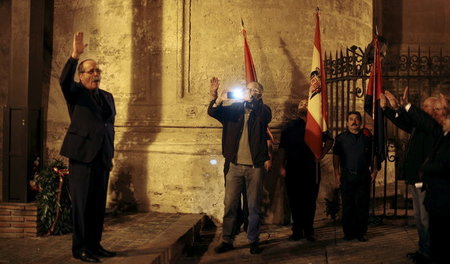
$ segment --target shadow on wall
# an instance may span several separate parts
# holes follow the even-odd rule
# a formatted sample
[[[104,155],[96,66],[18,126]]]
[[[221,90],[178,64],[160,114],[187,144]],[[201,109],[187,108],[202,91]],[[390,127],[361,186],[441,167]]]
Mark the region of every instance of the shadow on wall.
[[[278,224],[288,224],[290,221],[290,211],[287,200],[284,178],[279,174],[280,166],[280,160],[277,154],[277,149],[274,149],[274,159],[272,170],[268,173],[264,183],[266,192],[264,201],[263,201],[265,208],[265,223]],[[297,111],[296,111],[299,98],[303,98],[306,97],[307,89],[300,88],[298,84],[305,83],[305,78],[283,39],[280,37],[280,46],[288,61],[291,67],[290,80],[290,93],[292,100],[288,100],[284,103],[282,116],[282,120],[291,120],[297,118]],[[279,142],[274,143],[278,146]]]
[[[112,194],[111,209],[115,214],[119,214],[123,212],[130,212],[137,211],[137,202],[134,196],[134,191],[135,189],[132,180],[131,169],[126,167],[122,167],[117,174],[115,181],[111,183],[110,188]]]
[[[161,119],[161,98],[162,84],[161,80],[162,46],[162,1],[147,1],[134,0],[131,8],[133,9],[132,38],[131,84],[125,123],[116,126],[117,130],[122,132],[120,141],[116,145],[115,169],[117,169],[110,182],[111,206],[118,212],[137,208],[141,211],[147,211],[151,206],[148,190],[148,179],[153,176],[149,174],[150,170],[149,165],[151,161],[149,155],[149,147],[155,139],[160,130],[158,126]]]

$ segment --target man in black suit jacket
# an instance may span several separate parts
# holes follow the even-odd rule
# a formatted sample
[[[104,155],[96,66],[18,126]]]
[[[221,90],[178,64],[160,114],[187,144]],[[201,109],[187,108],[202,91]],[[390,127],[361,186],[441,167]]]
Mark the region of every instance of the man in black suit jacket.
[[[90,59],[82,61],[77,69],[78,61],[86,46],[83,41],[83,32],[77,32],[74,36],[72,54],[65,65],[60,78],[60,85],[67,104],[71,122],[61,148],[60,154],[69,158],[69,187],[72,200],[73,238],[72,251],[74,258],[87,262],[100,262],[99,257],[114,257],[116,253],[105,250],[100,244],[103,228],[109,172],[112,168],[112,160],[114,152],[114,119],[116,114],[114,100],[112,94],[100,89],[101,71],[95,61]],[[78,71],[79,82],[74,82],[74,73]]]
[[[450,236],[450,227],[448,223],[450,220],[450,157],[450,112],[448,112],[449,101],[442,94],[435,104],[443,108],[440,113],[435,113],[433,118],[422,110],[408,103],[405,107],[405,111],[414,127],[424,130],[431,134],[434,139],[433,148],[431,152],[421,166],[419,173],[424,183],[424,188],[426,192],[424,204],[429,214],[429,228],[431,255],[433,263],[448,263],[448,247],[446,242]],[[398,104],[397,100],[392,94],[385,92],[386,96],[391,104]]]
[[[430,258],[430,242],[428,229],[429,227],[429,220],[428,213],[423,203],[425,198],[426,193],[422,186],[422,180],[419,176],[419,171],[424,161],[431,153],[433,149],[434,137],[430,131],[419,126],[415,126],[415,120],[411,120],[411,117],[400,104],[393,100],[389,91],[386,91],[387,97],[391,96],[392,108],[387,107],[387,102],[382,94],[380,104],[386,117],[390,119],[396,126],[411,135],[409,139],[404,158],[401,167],[400,179],[404,179],[408,186],[408,190],[412,195],[413,206],[415,215],[414,216],[419,238],[418,244],[419,248],[416,252],[408,253],[407,256],[417,261],[425,261]],[[421,108],[430,118],[435,115],[433,107],[436,105],[437,98],[433,97],[428,97],[422,103]],[[405,101],[407,97],[408,88],[406,88],[402,99]]]

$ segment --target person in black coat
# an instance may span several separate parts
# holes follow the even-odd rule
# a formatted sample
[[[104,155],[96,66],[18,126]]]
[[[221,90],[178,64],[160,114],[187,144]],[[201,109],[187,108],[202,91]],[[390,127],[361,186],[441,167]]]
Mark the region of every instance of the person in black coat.
[[[305,133],[307,108],[308,100],[301,100],[297,108],[298,118],[289,121],[282,129],[280,143],[278,153],[281,161],[280,172],[281,176],[285,177],[286,186],[286,190],[292,217],[292,234],[288,240],[295,241],[305,238],[311,242],[315,241],[313,224],[316,210],[316,202],[319,190],[320,182],[320,165],[312,152],[304,140]],[[323,133],[322,137],[324,144],[323,156],[329,151],[333,144],[333,140],[328,133]]]
[[[380,105],[383,109],[384,115],[391,120],[394,125],[406,132],[410,134],[403,161],[400,165],[401,168],[399,178],[404,180],[408,185],[408,191],[412,194],[412,198],[414,211],[414,217],[419,237],[418,245],[419,249],[415,252],[408,253],[407,256],[416,261],[425,261],[430,258],[429,221],[428,213],[423,203],[425,198],[426,192],[422,187],[422,180],[419,176],[419,171],[424,161],[431,153],[433,149],[434,135],[427,129],[415,126],[414,122],[402,106],[393,101],[391,107],[387,107],[387,103],[384,96],[380,97]],[[436,97],[428,97],[422,102],[421,109],[430,116],[435,116],[434,109],[437,99]],[[402,99],[406,100],[408,93],[408,88],[406,88]]]
[[[72,249],[73,257],[86,262],[100,262],[99,257],[112,257],[117,254],[104,249],[100,244],[103,228],[109,172],[112,168],[112,160],[114,153],[114,123],[116,111],[112,94],[100,89],[101,71],[93,59],[83,60],[77,68],[78,61],[86,46],[83,41],[83,32],[78,32],[74,34],[72,54],[65,65],[60,78],[60,84],[68,109],[71,121],[59,154],[69,158],[69,188],[72,201],[73,234]],[[74,82],[74,74],[78,71],[79,82]]]
[[[438,263],[448,263],[448,247],[446,242],[450,236],[450,227],[448,224],[450,221],[450,120],[450,113],[448,109],[449,102],[442,94],[435,105],[442,108],[433,118],[420,109],[408,103],[404,108],[409,118],[415,127],[419,129],[425,130],[432,134],[434,139],[433,149],[430,155],[426,158],[421,167],[419,173],[424,183],[423,187],[426,191],[424,203],[429,215],[429,227],[431,256],[432,260]],[[398,104],[397,100],[390,92],[384,92],[391,105]]]

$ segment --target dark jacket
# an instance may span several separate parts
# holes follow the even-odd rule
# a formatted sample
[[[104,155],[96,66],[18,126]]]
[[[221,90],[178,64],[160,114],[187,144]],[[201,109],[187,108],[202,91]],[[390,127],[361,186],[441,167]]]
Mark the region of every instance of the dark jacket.
[[[434,137],[434,148],[421,166],[420,173],[423,174],[423,180],[425,185],[426,193],[424,204],[429,212],[438,213],[448,213],[450,210],[450,133],[444,134],[441,127],[434,119],[418,108],[412,106],[409,111],[408,114],[413,120],[415,126],[428,131]]]
[[[220,105],[216,107],[213,107],[215,100],[212,100],[208,108],[208,114],[221,122],[223,126],[222,141],[222,153],[225,159],[235,163],[236,161],[239,142],[244,124],[244,103],[234,103],[229,106]],[[267,127],[270,122],[272,117],[270,108],[260,100],[255,102],[252,110],[248,119],[249,139],[250,150],[254,167],[259,167],[263,166],[265,161],[269,160],[266,131]]]
[[[388,107],[384,112],[385,116],[395,124],[399,128],[411,135],[407,145],[403,159],[403,162],[399,165],[400,175],[399,179],[404,179],[407,184],[413,184],[420,181],[418,172],[419,172],[421,166],[425,160],[431,153],[434,139],[432,133],[422,127],[413,125],[415,124],[414,120],[411,120],[411,116],[406,113],[404,109],[400,109],[396,112]]]
[[[114,153],[114,123],[116,111],[114,101],[112,94],[103,90],[99,89],[99,93],[106,104],[104,108],[106,111],[99,107],[88,90],[80,83],[74,82],[74,76],[78,62],[76,59],[71,58],[67,61],[60,78],[60,84],[64,97],[66,101],[71,122],[63,142],[61,149],[60,154],[76,161],[88,163],[94,160],[99,151],[103,150],[103,157],[109,166]],[[107,113],[106,117],[104,113]]]

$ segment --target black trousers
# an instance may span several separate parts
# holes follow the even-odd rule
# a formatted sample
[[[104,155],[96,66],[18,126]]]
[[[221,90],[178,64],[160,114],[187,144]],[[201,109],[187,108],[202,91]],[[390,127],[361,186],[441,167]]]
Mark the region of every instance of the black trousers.
[[[109,167],[107,170],[103,158],[101,150],[92,163],[83,163],[72,160],[69,160],[69,186],[72,203],[73,237],[72,248],[73,254],[77,254],[84,250],[95,250],[99,248],[102,235],[106,202],[107,188],[109,177]]]
[[[319,171],[319,175],[316,175],[315,168],[315,164],[309,164],[306,166],[297,166],[293,167],[288,165],[286,168],[286,189],[293,222],[292,225],[292,231],[293,235],[302,236],[310,236],[314,234],[314,229],[313,229],[317,198],[320,184],[320,168]]]
[[[449,224],[450,220],[450,211],[444,209],[442,210],[429,210],[429,228],[430,240],[431,256],[436,263],[441,264],[448,263],[449,259],[448,252],[448,241],[450,238],[450,228]]]
[[[353,238],[358,238],[363,236],[367,233],[370,201],[370,193],[371,181],[370,172],[357,174],[353,174],[345,171],[343,171],[341,175],[342,215],[342,222],[344,234],[346,237]]]

